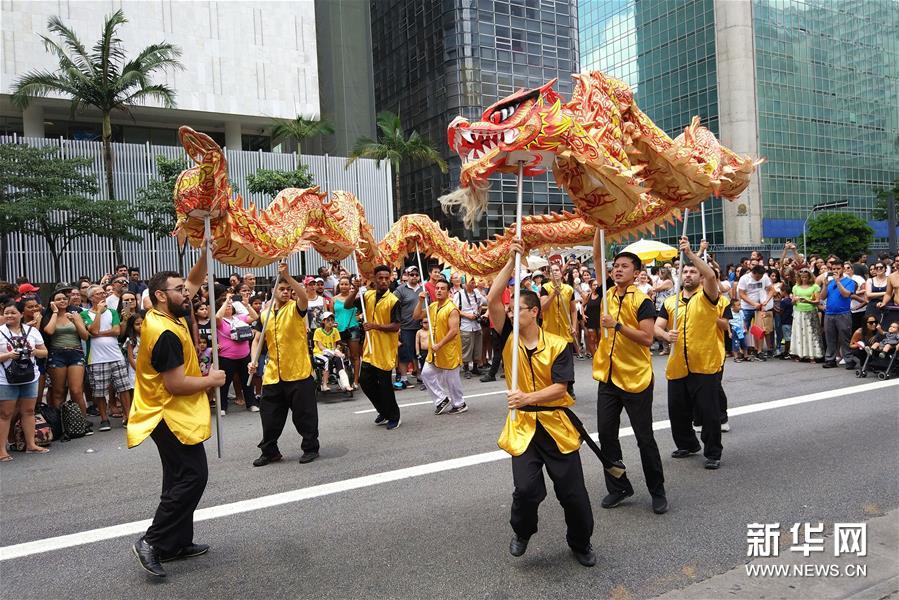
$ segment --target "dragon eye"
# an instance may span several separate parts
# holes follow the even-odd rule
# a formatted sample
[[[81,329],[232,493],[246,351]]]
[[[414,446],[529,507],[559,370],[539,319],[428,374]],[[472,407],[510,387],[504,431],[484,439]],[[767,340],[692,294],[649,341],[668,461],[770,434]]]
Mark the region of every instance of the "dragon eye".
[[[501,123],[504,117],[502,116],[500,112],[495,112],[491,114],[490,119],[493,124],[497,124]]]

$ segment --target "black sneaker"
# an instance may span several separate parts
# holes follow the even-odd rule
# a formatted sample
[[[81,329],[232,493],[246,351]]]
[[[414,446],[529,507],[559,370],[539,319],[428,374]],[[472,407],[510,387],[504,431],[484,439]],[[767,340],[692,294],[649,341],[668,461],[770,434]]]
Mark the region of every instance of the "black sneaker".
[[[447,414],[454,415],[463,414],[461,413],[467,412],[468,408],[464,401],[460,406],[456,407],[455,406],[450,409]]]
[[[464,374],[464,378],[467,379],[471,379],[472,377],[472,373],[469,371],[465,371]]]
[[[374,424],[378,426],[386,425],[388,420],[384,417],[379,414],[378,414],[374,420]]]
[[[304,452],[300,458],[298,463],[305,464],[310,463],[320,456],[316,450],[312,452]]]
[[[261,454],[253,463],[253,467],[258,467],[265,466],[271,463],[281,461],[282,459],[282,454],[271,455]]]
[[[386,427],[387,430],[394,430],[400,426],[401,424],[401,419],[396,419],[398,420],[389,420]]]
[[[588,544],[586,548],[582,551],[571,548],[572,553],[576,559],[582,566],[589,567],[595,566],[596,562],[596,556],[593,550],[592,545]]]
[[[102,420],[98,428],[98,431],[104,432],[106,431],[110,431],[111,429],[110,421],[108,420]]]
[[[95,405],[91,404],[87,409],[86,411],[88,416],[99,416],[100,414],[98,409]]]
[[[479,378],[481,382],[495,382],[497,378],[489,373],[488,373]]]
[[[622,501],[629,497],[633,496],[634,492],[632,488],[631,490],[610,493],[601,500],[601,507],[609,509],[614,508],[620,505]]]
[[[509,546],[509,550],[512,556],[519,557],[525,553],[530,539],[521,537],[514,533]]]
[[[161,565],[156,551],[153,546],[146,541],[143,535],[132,545],[132,552],[138,559],[141,567],[147,572],[157,577],[165,577],[166,573]]]
[[[838,364],[834,361],[828,361],[823,363],[822,368],[828,369],[831,368],[836,368]]]
[[[652,495],[652,509],[655,514],[665,514],[668,510],[668,503],[665,495]]]
[[[677,449],[671,453],[671,457],[679,459],[680,458],[684,458],[697,453],[701,450],[701,446],[691,450],[687,449]]]
[[[720,468],[720,459],[714,459],[708,458],[705,462],[704,468],[710,470],[716,470]]]
[[[439,415],[446,411],[447,407],[449,406],[450,402],[449,398],[444,398],[441,402],[436,405],[434,413],[435,415]]]

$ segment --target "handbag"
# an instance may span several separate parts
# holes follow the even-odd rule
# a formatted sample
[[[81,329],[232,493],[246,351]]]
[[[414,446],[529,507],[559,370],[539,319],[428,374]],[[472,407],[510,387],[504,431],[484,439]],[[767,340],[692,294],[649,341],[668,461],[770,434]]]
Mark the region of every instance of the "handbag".
[[[7,383],[11,385],[17,385],[29,383],[35,380],[34,367],[35,369],[35,362],[29,350],[21,349],[19,353],[19,357],[15,359],[11,359],[9,365],[4,364],[3,368],[5,373]],[[14,349],[16,345],[13,340],[4,333],[0,332]],[[24,338],[27,340],[29,333],[23,323],[22,327]]]
[[[760,316],[762,313],[757,312],[753,318],[751,326],[749,329],[750,334],[757,340],[762,340],[765,336],[765,330],[762,324],[763,322]]]
[[[249,326],[244,324],[235,326],[230,323],[231,328],[229,337],[232,341],[243,342],[252,340],[255,335],[254,330]]]
[[[62,441],[70,439],[79,438],[92,433],[92,425],[84,416],[79,407],[73,400],[69,398],[61,405],[59,410],[63,433]]]
[[[35,444],[39,446],[49,446],[53,440],[53,433],[49,425],[42,415],[35,413]],[[26,444],[23,427],[20,418],[15,425],[13,433],[13,448],[17,451],[22,452],[26,450]]]

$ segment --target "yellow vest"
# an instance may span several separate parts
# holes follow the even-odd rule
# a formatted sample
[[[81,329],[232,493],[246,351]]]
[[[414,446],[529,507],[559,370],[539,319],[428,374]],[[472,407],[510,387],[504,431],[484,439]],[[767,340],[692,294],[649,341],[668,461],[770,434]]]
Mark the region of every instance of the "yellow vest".
[[[263,376],[263,385],[276,384],[280,381],[299,381],[311,376],[312,370],[308,347],[306,319],[298,313],[295,300],[291,300],[272,312],[272,322],[265,327],[265,340],[268,353],[268,357]],[[270,312],[267,308],[260,317],[263,325],[268,321]]]
[[[560,291],[558,295],[548,303],[546,307],[542,312],[543,321],[542,326],[545,331],[560,336],[570,343],[574,341],[570,330],[572,325],[570,307],[572,299],[574,295],[574,289],[570,286],[563,283],[560,287]],[[543,289],[552,296],[554,284],[550,282],[543,285]]]
[[[399,344],[399,332],[386,332],[371,330],[366,333],[362,357],[362,361],[382,370],[389,371],[395,369]],[[391,315],[398,298],[390,291],[385,292],[378,302],[376,299],[376,290],[367,290],[364,295],[365,314],[368,322],[381,325],[388,325],[392,323]]]
[[[166,331],[174,333],[181,343],[184,360],[184,372],[186,376],[201,377],[197,354],[185,318],[176,319],[153,309],[147,311],[141,330],[141,346],[136,359],[136,369],[134,395],[128,418],[127,443],[129,448],[136,446],[146,439],[163,419],[176,438],[185,445],[199,444],[211,436],[210,408],[205,390],[186,396],[174,396],[165,388],[162,375],[152,367],[151,360],[154,348],[160,336]]]
[[[691,297],[684,301],[682,294],[678,297],[677,327],[679,334],[677,340],[671,349],[666,368],[666,378],[671,379],[681,379],[692,373],[705,374],[715,374],[720,370],[724,360],[723,332],[717,325],[717,319],[721,313],[719,309],[720,301],[713,304],[706,298],[701,286]],[[664,300],[664,306],[669,316],[669,329],[676,298],[672,296]]]
[[[438,309],[438,302],[431,302],[428,307],[428,318],[430,326],[434,328],[434,337],[435,343],[439,343],[447,334],[449,329],[449,318],[453,311],[458,309],[454,302],[447,300]],[[458,332],[455,337],[446,345],[439,350],[435,360],[433,354],[433,350],[429,348],[427,361],[434,361],[434,366],[443,369],[455,369],[461,365],[461,337]]]
[[[636,343],[614,329],[608,330],[600,329],[598,347],[594,355],[593,366],[593,379],[602,382],[610,382],[619,388],[630,393],[639,393],[646,389],[652,381],[653,375],[650,351],[649,347]],[[609,307],[609,314],[625,326],[639,329],[639,323],[637,319],[638,309],[648,297],[632,284],[627,289],[623,300],[617,295],[617,286],[607,291],[606,300]],[[608,336],[603,331],[609,331]]]
[[[581,445],[580,435],[565,413],[560,411],[542,412],[526,412],[518,410],[516,420],[511,420],[511,414],[507,415],[504,428],[498,440],[498,446],[513,456],[519,456],[527,449],[535,433],[537,420],[555,441],[560,452],[565,454],[577,451]],[[519,358],[518,389],[525,392],[532,392],[544,389],[552,384],[551,370],[554,362],[559,355],[568,350],[568,341],[541,329],[536,351],[529,357],[524,345],[519,339],[518,350]],[[514,350],[512,337],[510,336],[503,350],[503,362],[507,385],[511,380],[511,357]],[[563,398],[555,401],[541,403],[540,406],[574,406],[574,399],[566,392]]]

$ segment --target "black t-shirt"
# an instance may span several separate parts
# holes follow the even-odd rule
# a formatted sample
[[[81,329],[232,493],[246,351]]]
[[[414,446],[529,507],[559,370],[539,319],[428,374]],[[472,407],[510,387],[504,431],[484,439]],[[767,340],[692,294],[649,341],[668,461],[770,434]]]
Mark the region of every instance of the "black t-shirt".
[[[203,324],[198,321],[197,323],[198,331],[198,335],[201,339],[205,339],[207,342],[211,344],[211,330],[212,318],[205,324]]]
[[[184,356],[181,342],[175,333],[171,331],[164,331],[158,338],[151,355],[151,365],[157,372],[161,373],[178,367],[184,364]]]
[[[646,297],[638,308],[637,317],[638,322],[647,319],[655,319],[657,315],[654,302]]]

